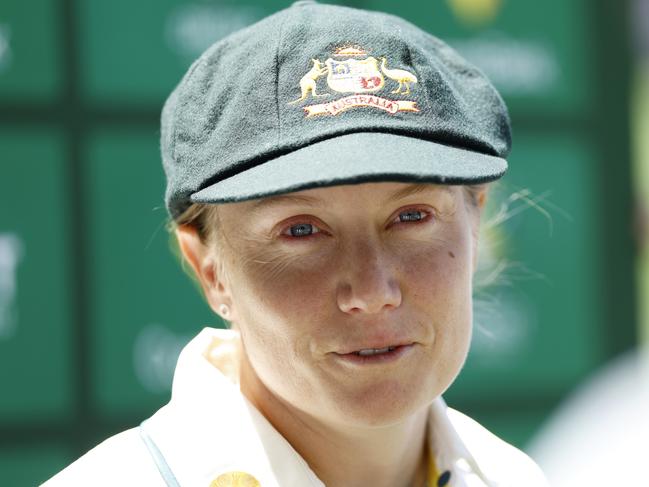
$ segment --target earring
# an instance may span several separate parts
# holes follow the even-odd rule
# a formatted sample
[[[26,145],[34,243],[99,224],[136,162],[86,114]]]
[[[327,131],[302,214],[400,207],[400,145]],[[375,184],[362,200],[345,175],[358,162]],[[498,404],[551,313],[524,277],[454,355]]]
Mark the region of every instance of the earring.
[[[229,312],[229,307],[225,304],[221,304],[219,307],[219,311],[224,317],[228,316]]]

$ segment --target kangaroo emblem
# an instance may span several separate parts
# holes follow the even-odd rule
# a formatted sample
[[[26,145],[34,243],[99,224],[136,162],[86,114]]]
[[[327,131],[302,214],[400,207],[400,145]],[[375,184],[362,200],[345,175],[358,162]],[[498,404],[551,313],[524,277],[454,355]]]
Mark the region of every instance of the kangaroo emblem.
[[[288,103],[291,104],[296,103],[307,98],[310,91],[313,97],[329,96],[329,94],[316,94],[316,80],[327,73],[327,67],[323,66],[319,60],[311,58],[313,65],[309,71],[301,79],[299,83],[301,90],[301,97]]]

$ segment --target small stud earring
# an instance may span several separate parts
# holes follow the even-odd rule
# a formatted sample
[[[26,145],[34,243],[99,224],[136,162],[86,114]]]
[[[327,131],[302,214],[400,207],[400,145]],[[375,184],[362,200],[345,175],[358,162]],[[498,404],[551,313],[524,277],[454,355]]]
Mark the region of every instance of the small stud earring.
[[[226,316],[228,316],[229,312],[229,307],[225,304],[221,304],[219,307],[219,311],[221,315]]]

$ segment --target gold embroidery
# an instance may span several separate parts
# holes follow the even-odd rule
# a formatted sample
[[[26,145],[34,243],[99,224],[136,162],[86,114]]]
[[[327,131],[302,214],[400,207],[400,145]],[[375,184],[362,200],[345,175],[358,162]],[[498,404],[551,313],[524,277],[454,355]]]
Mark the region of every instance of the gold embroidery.
[[[334,116],[345,111],[350,108],[361,106],[370,106],[381,109],[393,114],[399,111],[419,111],[414,101],[397,101],[388,99],[373,95],[351,95],[331,102],[304,107],[307,117],[318,115],[324,115],[329,114]]]
[[[410,94],[410,83],[417,83],[417,79],[415,75],[405,70],[399,69],[388,69],[386,66],[386,58],[382,57],[381,71],[389,78],[400,83],[397,89],[390,93],[396,94],[394,93],[402,94],[401,89],[404,84],[407,91],[403,92],[403,94]]]
[[[380,109],[392,114],[402,111],[409,112],[420,112],[414,100],[393,100],[374,94],[386,87],[386,78],[399,84],[390,94],[407,95],[411,93],[411,86],[419,82],[414,73],[403,69],[388,68],[386,57],[377,58],[369,55],[363,48],[353,45],[346,45],[335,50],[332,57],[327,58],[323,64],[319,59],[311,59],[312,67],[300,80],[301,97],[288,103],[295,104],[308,98],[310,94],[313,98],[328,96],[332,93],[316,93],[317,79],[325,75],[328,88],[335,92],[352,94],[332,101],[303,107],[306,117],[318,115],[337,115],[355,107],[368,107]]]
[[[347,57],[356,56],[363,56],[367,55],[367,52],[359,46],[351,45],[343,46],[336,49],[333,55],[339,57],[343,56]]]
[[[300,81],[301,97],[289,103],[292,104],[303,100],[307,98],[310,91],[313,97],[328,96],[330,94],[324,94],[320,95],[316,94],[316,82],[317,78],[324,75],[329,69],[322,67],[322,63],[317,59],[312,59],[313,66],[310,71],[303,76]]]
[[[259,481],[253,476],[244,472],[232,471],[234,472],[228,472],[220,475],[210,483],[210,487],[261,487]]]

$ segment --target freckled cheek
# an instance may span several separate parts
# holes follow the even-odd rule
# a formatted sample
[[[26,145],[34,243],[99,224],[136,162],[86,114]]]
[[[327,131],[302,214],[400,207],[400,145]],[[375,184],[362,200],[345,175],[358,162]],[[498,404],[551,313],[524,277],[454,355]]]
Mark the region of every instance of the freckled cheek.
[[[403,282],[404,303],[415,309],[425,322],[424,327],[430,327],[430,338],[436,343],[431,351],[431,357],[444,357],[450,363],[461,357],[470,333],[471,321],[471,299],[472,294],[470,274],[468,270],[470,252],[457,240],[439,245],[432,246],[415,254],[415,259],[401,259],[402,265],[405,272]],[[448,254],[453,251],[453,256]]]
[[[425,248],[420,248],[412,252],[404,252],[400,254],[399,265],[406,277],[405,282],[414,292],[423,292],[434,295],[443,295],[466,286],[467,272],[469,262],[467,249],[460,245],[449,245],[439,246],[432,246]]]
[[[317,315],[321,309],[325,309],[328,297],[326,278],[331,276],[331,266],[324,265],[316,259],[294,258],[288,261],[270,266],[266,264],[256,268],[248,268],[246,274],[247,292],[259,301],[258,306],[263,307],[263,312],[280,317],[288,317],[295,318],[303,316],[306,321]]]

